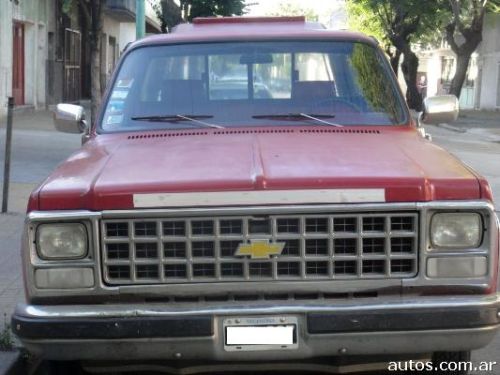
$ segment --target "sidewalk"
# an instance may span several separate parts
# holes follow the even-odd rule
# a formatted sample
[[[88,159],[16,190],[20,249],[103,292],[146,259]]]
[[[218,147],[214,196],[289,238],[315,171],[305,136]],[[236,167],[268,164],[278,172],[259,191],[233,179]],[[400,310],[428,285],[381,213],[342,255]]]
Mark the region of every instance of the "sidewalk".
[[[81,138],[77,135],[69,135],[57,133],[53,124],[52,111],[38,111],[14,112],[11,175],[8,207],[9,213],[0,215],[0,332],[3,328],[4,314],[9,319],[17,303],[24,300],[24,293],[22,281],[22,272],[20,252],[20,244],[28,198],[32,190],[63,160],[79,147]],[[0,118],[0,169],[3,170],[6,118]],[[0,171],[0,200],[3,187],[2,175]]]
[[[55,131],[53,120],[53,112],[46,110],[39,110],[41,111],[28,112],[14,113],[13,131],[20,130],[30,130],[51,131]],[[0,118],[0,129],[3,134],[6,124],[6,117],[4,118]]]
[[[461,110],[457,121],[450,123],[445,123],[435,126],[423,124],[424,128],[429,129],[436,127],[445,129],[452,132],[459,133],[467,133],[475,136],[483,141],[500,143],[500,111],[472,110]],[[416,119],[418,116],[417,112],[412,111],[412,116]]]
[[[475,128],[485,128],[493,130],[495,129],[500,131],[500,111],[473,110],[461,110],[458,120],[453,124],[458,127],[470,129]]]

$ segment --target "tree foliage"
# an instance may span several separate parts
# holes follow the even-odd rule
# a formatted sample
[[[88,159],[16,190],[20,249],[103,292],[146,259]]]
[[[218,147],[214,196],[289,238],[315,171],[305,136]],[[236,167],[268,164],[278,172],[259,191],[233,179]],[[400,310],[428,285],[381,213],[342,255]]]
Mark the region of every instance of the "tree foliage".
[[[278,6],[267,13],[268,16],[305,16],[306,20],[311,21],[318,22],[319,16],[313,9],[306,6],[301,6],[297,4],[290,3],[284,2],[280,2]]]
[[[183,16],[186,21],[190,21],[194,18],[198,17],[221,16],[239,16],[244,14],[245,12],[246,5],[244,0],[181,0],[180,4]]]
[[[155,14],[160,22],[160,25],[162,33],[166,33],[169,31],[169,27],[168,23],[167,18],[168,17],[164,16],[163,11],[162,4],[159,2],[155,0],[148,0],[148,2],[152,8],[155,13]]]
[[[395,120],[398,118],[398,109],[400,106],[394,100],[394,95],[392,86],[388,84],[385,72],[381,72],[381,65],[377,54],[373,53],[372,49],[363,44],[357,43],[354,47],[352,55],[351,62],[356,71],[358,84],[361,88],[364,95],[372,107],[376,110],[387,113]]]
[[[412,44],[436,32],[443,16],[442,0],[347,0],[347,4],[351,27],[373,35],[380,39],[391,60],[391,65],[397,75],[401,55],[404,55],[402,69],[407,88],[406,96],[409,107],[420,111],[422,98],[416,87],[416,78],[418,66],[418,58],[412,49]]]

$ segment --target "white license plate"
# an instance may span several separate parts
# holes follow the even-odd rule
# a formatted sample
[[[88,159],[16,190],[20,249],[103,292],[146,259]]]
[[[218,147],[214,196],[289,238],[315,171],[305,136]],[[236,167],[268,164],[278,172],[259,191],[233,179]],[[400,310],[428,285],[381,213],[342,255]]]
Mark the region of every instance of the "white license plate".
[[[296,317],[248,317],[246,318],[228,318],[223,320],[224,336],[224,347],[226,351],[246,351],[269,350],[277,350],[298,349],[298,322]]]
[[[257,326],[235,327],[226,327],[226,345],[290,345],[294,343],[294,334],[295,326],[291,325],[285,326]]]

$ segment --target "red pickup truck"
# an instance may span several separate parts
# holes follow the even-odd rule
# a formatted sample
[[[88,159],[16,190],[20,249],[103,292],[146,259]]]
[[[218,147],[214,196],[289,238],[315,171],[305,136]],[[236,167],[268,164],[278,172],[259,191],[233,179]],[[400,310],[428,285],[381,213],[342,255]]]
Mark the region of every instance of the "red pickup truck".
[[[343,372],[380,367],[380,363],[418,358],[437,365],[447,360],[468,360],[470,351],[488,345],[500,327],[499,260],[499,227],[487,181],[427,138],[422,124],[453,121],[458,116],[458,101],[452,96],[427,98],[419,121],[413,120],[384,54],[373,38],[347,31],[333,31],[293,18],[230,18],[196,19],[167,35],[152,36],[135,42],[125,51],[112,78],[95,123],[87,126],[81,106],[59,104],[55,113],[56,126],[62,131],[85,134],[83,147],[62,164],[31,194],[22,248],[27,302],[16,307],[12,328],[29,351],[53,361],[83,361],[89,370],[105,367],[119,370],[148,368],[151,363],[167,372],[208,370],[246,366],[255,371],[266,368],[319,369]],[[466,374],[466,369],[441,373]]]

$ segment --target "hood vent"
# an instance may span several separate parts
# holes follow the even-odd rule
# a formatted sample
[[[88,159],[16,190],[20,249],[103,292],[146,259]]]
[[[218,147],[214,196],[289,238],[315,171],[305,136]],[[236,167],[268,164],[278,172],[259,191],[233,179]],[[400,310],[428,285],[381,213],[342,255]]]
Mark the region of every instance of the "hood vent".
[[[212,134],[217,135],[221,135],[242,134],[274,134],[291,133],[295,133],[295,129],[268,129],[246,130],[239,130],[233,129],[235,130],[230,130],[216,131]]]
[[[337,128],[333,129],[302,129],[298,132],[303,133],[334,133],[355,134],[380,134],[380,130],[362,129],[350,129]]]
[[[212,132],[204,131],[178,132],[158,133],[131,135],[126,138],[128,139],[150,139],[192,136],[223,135],[248,134],[283,134],[304,133],[315,133],[320,134],[329,133],[352,134],[380,134],[380,130],[360,129],[349,129],[337,128],[335,129],[302,129],[298,130],[292,129],[271,129],[267,130],[263,129],[249,130],[239,130],[235,129],[229,130],[220,130]]]
[[[150,139],[159,138],[172,137],[193,136],[200,136],[209,135],[209,133],[207,132],[181,132],[177,133],[155,133],[147,134],[131,135],[126,138],[129,139]]]

